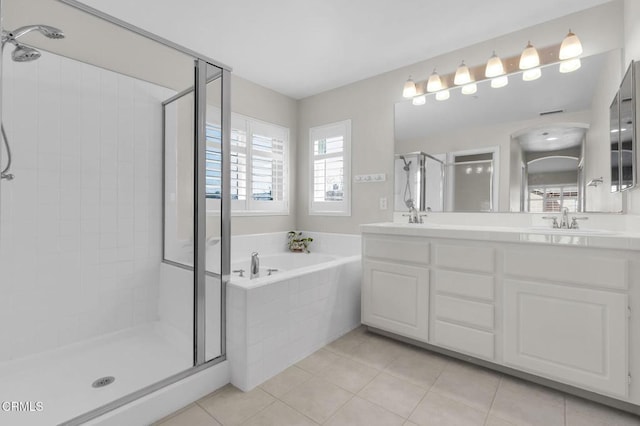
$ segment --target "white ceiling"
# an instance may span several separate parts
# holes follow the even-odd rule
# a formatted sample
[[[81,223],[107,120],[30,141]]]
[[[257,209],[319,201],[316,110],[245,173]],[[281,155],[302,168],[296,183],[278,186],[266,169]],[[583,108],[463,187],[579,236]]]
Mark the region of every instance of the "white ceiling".
[[[302,98],[351,83],[530,26],[610,1],[606,0],[547,0],[525,1],[501,0],[457,0],[453,2],[426,0],[269,0],[135,0],[80,0],[88,5],[197,51],[232,67],[237,75],[297,99]]]

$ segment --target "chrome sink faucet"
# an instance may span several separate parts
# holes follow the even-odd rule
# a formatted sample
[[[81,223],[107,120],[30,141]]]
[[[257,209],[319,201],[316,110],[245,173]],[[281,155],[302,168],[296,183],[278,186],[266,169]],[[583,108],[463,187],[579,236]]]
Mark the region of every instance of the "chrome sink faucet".
[[[259,274],[259,261],[258,252],[252,252],[251,257],[250,279],[258,278]]]
[[[568,214],[568,209],[569,208],[565,207],[562,210],[562,215],[561,220],[559,226],[560,229],[570,229]]]
[[[417,224],[420,223],[424,223],[423,218],[424,217],[428,215],[424,214],[419,214],[418,210],[412,204],[410,205],[409,206],[409,213],[407,214],[403,214],[404,217],[408,216],[409,218],[409,223],[413,223]]]

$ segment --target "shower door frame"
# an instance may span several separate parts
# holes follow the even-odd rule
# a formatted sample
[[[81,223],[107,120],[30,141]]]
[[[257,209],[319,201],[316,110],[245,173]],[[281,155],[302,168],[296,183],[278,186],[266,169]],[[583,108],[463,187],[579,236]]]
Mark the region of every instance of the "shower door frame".
[[[222,128],[222,177],[221,200],[221,266],[220,283],[220,335],[221,355],[208,361],[205,358],[204,348],[205,304],[205,280],[207,273],[205,269],[206,231],[205,156],[194,155],[194,267],[194,306],[194,339],[193,346],[194,362],[192,367],[154,383],[66,421],[61,425],[79,425],[130,403],[136,400],[216,365],[226,360],[226,287],[229,280],[230,266],[230,222],[231,218],[230,199],[230,149],[231,145],[230,108],[231,67],[100,11],[75,0],[56,0],[62,3],[173,49],[192,57],[194,61],[194,86],[190,90],[195,91],[194,112],[194,153],[204,153],[206,146],[205,128],[206,122],[206,100],[207,71],[210,66],[219,69],[222,89],[221,100]],[[0,0],[0,16],[2,12],[2,0]],[[0,96],[3,89],[0,83]],[[0,65],[0,77],[3,72]],[[0,119],[2,111],[0,101]],[[161,261],[165,262],[163,253]]]

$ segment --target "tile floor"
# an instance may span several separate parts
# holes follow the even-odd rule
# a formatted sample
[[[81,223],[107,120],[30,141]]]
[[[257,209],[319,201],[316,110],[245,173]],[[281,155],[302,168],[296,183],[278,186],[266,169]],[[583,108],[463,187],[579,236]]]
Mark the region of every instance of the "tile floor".
[[[244,393],[229,385],[213,393],[158,422],[157,426],[270,425],[276,426],[299,425],[343,425],[384,426],[405,425],[506,426],[510,425],[573,426],[617,426],[640,425],[640,417],[635,416],[443,356],[370,333],[360,327],[335,341],[251,391]]]

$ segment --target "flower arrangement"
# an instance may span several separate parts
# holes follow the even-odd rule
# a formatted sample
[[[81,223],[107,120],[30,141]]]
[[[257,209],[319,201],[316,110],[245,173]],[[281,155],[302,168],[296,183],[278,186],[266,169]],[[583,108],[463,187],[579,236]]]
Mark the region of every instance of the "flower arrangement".
[[[308,249],[308,245],[314,240],[310,237],[302,237],[302,232],[291,231],[287,233],[288,241],[288,247],[291,252],[295,252],[310,253]]]

